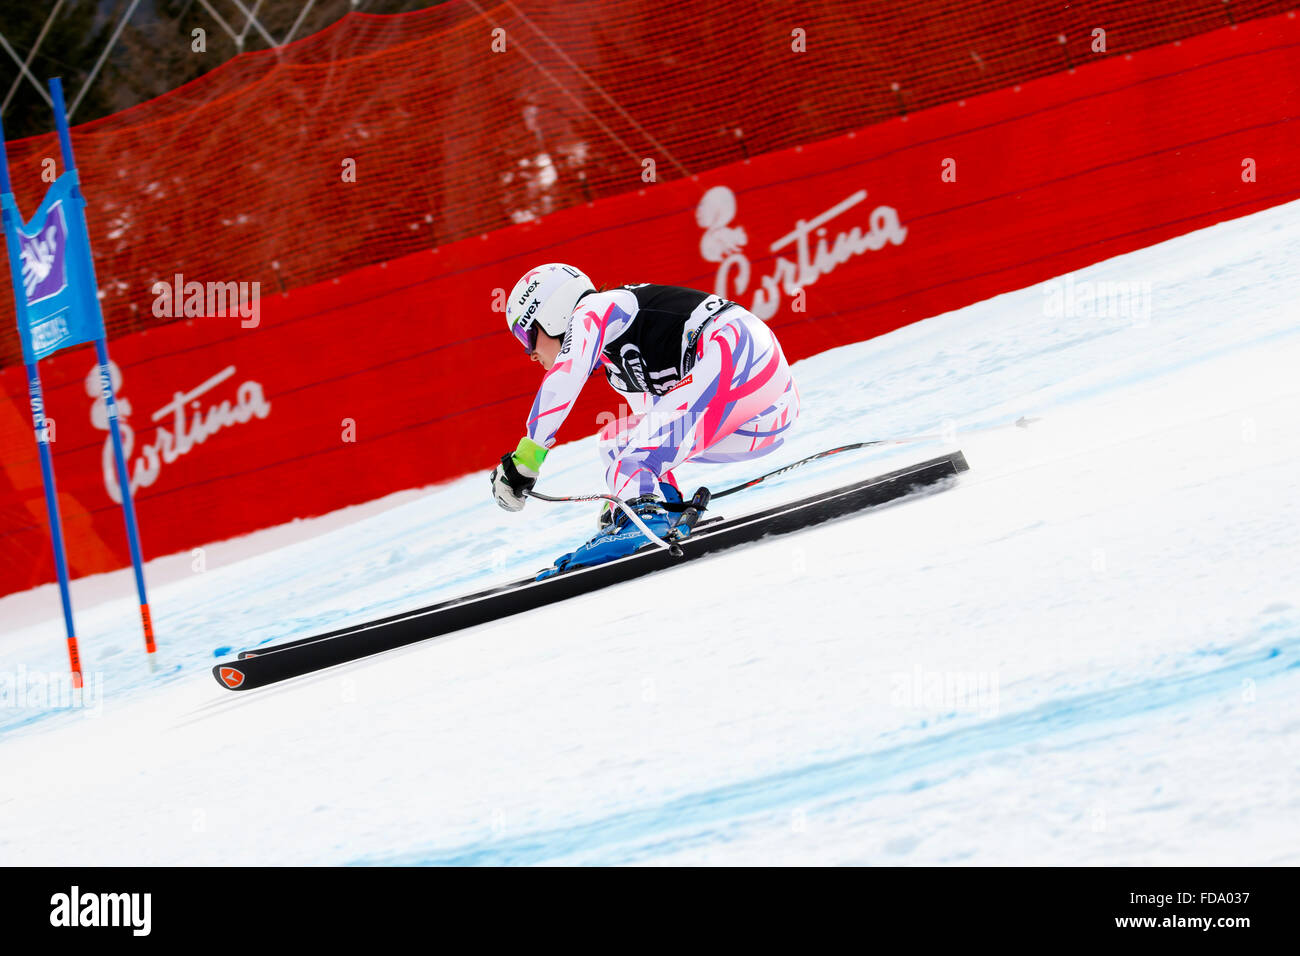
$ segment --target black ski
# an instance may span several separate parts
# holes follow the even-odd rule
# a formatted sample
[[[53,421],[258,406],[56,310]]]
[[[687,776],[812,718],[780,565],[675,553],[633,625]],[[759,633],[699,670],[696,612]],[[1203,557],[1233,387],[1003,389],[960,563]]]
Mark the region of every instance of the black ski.
[[[534,577],[514,581],[483,591],[453,599],[421,609],[403,611],[378,620],[350,625],[329,632],[256,648],[241,650],[236,656],[242,659],[280,651],[284,649],[349,634],[404,619],[412,615],[441,609],[459,603],[495,594],[532,583]],[[696,531],[726,521],[721,517],[710,517],[695,524]],[[647,544],[641,551],[650,551],[655,546]],[[560,574],[576,573],[580,568]]]
[[[969,468],[960,451],[824,493],[748,515],[699,524],[681,543],[681,558],[651,544],[629,556],[600,565],[575,569],[538,582],[531,577],[374,621],[243,653],[239,660],[215,665],[212,673],[219,684],[231,690],[252,689],[520,613],[769,536],[789,533],[904,497],[913,491],[956,476]]]

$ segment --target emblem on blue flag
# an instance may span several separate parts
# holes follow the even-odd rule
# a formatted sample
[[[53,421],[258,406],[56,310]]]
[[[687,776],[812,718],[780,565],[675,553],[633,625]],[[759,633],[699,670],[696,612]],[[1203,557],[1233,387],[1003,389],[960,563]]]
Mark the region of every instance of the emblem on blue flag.
[[[22,285],[19,331],[28,360],[42,359],[65,347],[102,338],[105,332],[93,282],[89,246],[77,186],[76,170],[65,172],[51,187],[31,220],[22,225],[14,205],[8,222],[11,244],[17,244],[19,277]]]

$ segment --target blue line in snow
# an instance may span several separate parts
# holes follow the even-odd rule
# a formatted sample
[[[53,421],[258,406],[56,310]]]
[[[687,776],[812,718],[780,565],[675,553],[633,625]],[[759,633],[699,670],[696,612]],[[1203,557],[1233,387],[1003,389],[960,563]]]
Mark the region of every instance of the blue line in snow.
[[[1189,674],[1176,673],[1063,699],[895,747],[850,756],[690,794],[663,803],[565,827],[388,857],[362,858],[353,862],[359,865],[521,865],[566,862],[614,864],[631,862],[649,848],[670,852],[699,841],[745,817],[832,801],[850,794],[859,800],[898,788],[906,775],[941,764],[974,759],[1104,722],[1120,721],[1222,694],[1239,694],[1243,680],[1261,681],[1300,669],[1300,626],[1294,621],[1277,621],[1260,629],[1268,645],[1212,670]],[[913,782],[914,789],[929,783]]]

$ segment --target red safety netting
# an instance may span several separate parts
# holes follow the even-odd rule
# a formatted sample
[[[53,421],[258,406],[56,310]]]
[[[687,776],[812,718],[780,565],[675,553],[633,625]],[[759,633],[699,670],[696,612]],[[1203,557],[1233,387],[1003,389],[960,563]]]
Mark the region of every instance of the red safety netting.
[[[357,268],[643,186],[649,159],[658,180],[674,179],[749,156],[824,138],[883,119],[1287,9],[1294,0],[1083,0],[920,0],[904,5],[883,0],[819,2],[664,0],[646,4],[598,0],[519,0],[498,4],[463,0],[389,18],[353,13],[334,26],[280,50],[245,54],[162,98],[73,129],[106,321],[113,335],[171,321],[153,315],[154,283],[180,273],[186,280],[261,283],[262,294],[307,285]],[[41,161],[59,154],[54,134],[10,143],[10,165],[20,208],[30,216],[43,192]],[[0,367],[20,361],[7,280],[0,301]],[[348,160],[355,161],[356,182],[344,181]],[[1096,29],[1105,31],[1105,52],[1097,51]]]

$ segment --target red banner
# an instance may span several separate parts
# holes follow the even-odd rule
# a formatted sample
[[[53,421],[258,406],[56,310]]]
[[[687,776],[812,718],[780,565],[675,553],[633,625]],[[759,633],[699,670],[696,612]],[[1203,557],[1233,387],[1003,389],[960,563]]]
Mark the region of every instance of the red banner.
[[[178,310],[195,318],[111,342],[145,555],[153,557],[487,468],[518,440],[540,373],[505,331],[503,295],[524,270],[539,261],[570,260],[602,283],[665,282],[715,290],[770,320],[791,360],[843,345],[1204,226],[1299,198],[1300,24],[1289,14],[1104,62],[871,127],[850,135],[724,167],[697,178],[666,183],[356,272],[288,295],[188,286],[184,276],[165,279],[139,307]],[[42,363],[60,500],[74,575],[122,567],[128,560],[101,403],[91,382],[93,354],[82,348]],[[54,579],[23,369],[0,371],[0,594]],[[615,395],[595,380],[560,433],[562,441],[590,434]]]

